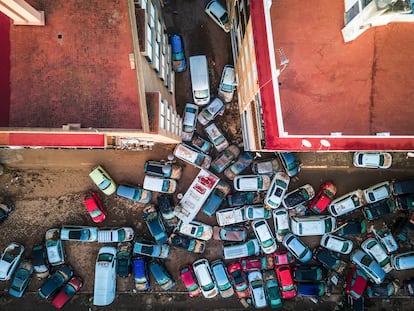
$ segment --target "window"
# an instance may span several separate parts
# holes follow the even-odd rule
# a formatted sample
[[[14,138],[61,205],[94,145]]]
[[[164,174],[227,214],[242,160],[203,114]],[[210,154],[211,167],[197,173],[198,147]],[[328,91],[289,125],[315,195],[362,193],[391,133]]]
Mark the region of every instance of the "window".
[[[166,100],[161,100],[160,105],[160,128],[161,128],[165,129],[166,115],[166,108],[167,104]]]

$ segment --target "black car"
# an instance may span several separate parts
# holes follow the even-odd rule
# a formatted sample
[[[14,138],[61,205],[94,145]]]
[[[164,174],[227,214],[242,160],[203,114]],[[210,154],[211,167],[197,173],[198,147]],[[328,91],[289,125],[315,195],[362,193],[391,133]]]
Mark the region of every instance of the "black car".
[[[354,235],[365,234],[367,231],[367,221],[364,219],[358,220],[360,219],[353,219],[355,220],[339,221],[338,220],[337,227],[337,228],[341,228],[335,232],[337,233],[335,234],[347,236],[350,235]]]
[[[401,217],[395,221],[395,225],[396,225],[393,231],[393,234],[396,239],[403,242],[407,241],[410,237],[414,230],[414,224],[412,219]]]
[[[395,204],[398,209],[402,210],[406,210],[414,208],[414,194],[409,195],[399,196],[395,198]]]
[[[47,259],[47,255],[46,250],[44,245],[40,244],[41,245],[35,245],[32,250],[31,257],[31,259],[34,270],[33,272],[36,277],[40,279],[43,279],[49,276],[49,269]]]
[[[313,250],[313,258],[321,263],[324,267],[328,269],[333,270],[340,274],[346,269],[347,265],[345,262],[340,259],[331,251],[320,246]]]
[[[131,275],[131,261],[132,243],[130,242],[121,242],[119,243],[118,243],[116,256],[117,260],[117,273],[119,277],[127,277]]]
[[[14,206],[11,201],[3,199],[4,200],[0,199],[0,223],[2,223],[14,210]]]
[[[297,266],[293,268],[293,278],[295,282],[314,282],[321,281],[325,279],[327,275],[327,271],[324,267],[316,266],[307,266],[301,265],[303,266]]]
[[[398,285],[392,282],[384,282],[381,284],[371,284],[371,283],[366,287],[365,291],[366,295],[370,298],[375,297],[388,297],[392,296],[396,293],[398,289]]]
[[[410,179],[412,180],[398,181],[393,181],[391,184],[391,189],[394,196],[396,196],[408,194],[414,194],[414,179]]]
[[[375,220],[380,218],[395,211],[395,204],[393,199],[389,198],[368,205],[364,207],[363,208],[363,213],[365,217],[369,220]]]
[[[257,192],[238,192],[231,194],[227,195],[227,202],[229,207],[231,207],[250,204],[258,204],[263,202],[263,197]]]
[[[175,215],[173,211],[174,205],[173,206],[173,201],[171,195],[167,194],[162,194],[157,197],[160,212],[165,223],[169,228],[174,228],[178,223],[178,219]]]
[[[203,241],[195,239],[189,237],[176,234],[171,234],[168,241],[170,245],[174,247],[183,249],[190,252],[196,253],[200,253],[200,254],[204,252],[206,243]]]
[[[51,296],[57,292],[57,290],[71,279],[73,275],[73,271],[72,268],[66,265],[62,265],[57,269],[55,273],[50,276],[49,277],[43,285],[39,288],[38,293],[41,298],[46,299],[50,298]]]
[[[414,277],[411,278],[403,281],[403,287],[404,295],[410,296],[414,296]]]

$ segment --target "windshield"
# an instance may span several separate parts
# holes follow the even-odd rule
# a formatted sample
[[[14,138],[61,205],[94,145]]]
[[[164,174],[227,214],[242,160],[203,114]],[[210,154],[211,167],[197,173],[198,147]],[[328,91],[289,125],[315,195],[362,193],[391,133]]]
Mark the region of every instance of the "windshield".
[[[206,90],[194,90],[194,97],[197,99],[204,99],[208,97],[209,97],[209,93],[208,89],[204,89]]]

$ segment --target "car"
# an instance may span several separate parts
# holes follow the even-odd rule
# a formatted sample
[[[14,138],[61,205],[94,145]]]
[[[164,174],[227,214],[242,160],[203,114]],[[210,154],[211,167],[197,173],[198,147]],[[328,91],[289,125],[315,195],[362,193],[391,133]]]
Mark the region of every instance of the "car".
[[[229,185],[225,182],[223,180],[219,180],[219,181],[207,199],[202,208],[203,213],[207,215],[208,216],[213,216],[225,200],[227,195],[230,191],[231,189]]]
[[[317,266],[310,266],[300,265],[302,266],[297,266],[293,267],[293,278],[295,282],[317,282],[322,281],[326,278],[327,274],[327,270],[323,267]]]
[[[392,156],[390,153],[386,152],[355,152],[353,156],[353,164],[355,167],[362,168],[375,168],[386,169],[392,166]]]
[[[394,225],[393,232],[392,232],[395,237],[395,239],[399,241],[404,242],[408,241],[411,235],[414,230],[414,224],[412,220],[412,215],[410,218],[402,217],[397,218],[395,221]]]
[[[206,154],[208,154],[212,151],[213,145],[213,144],[202,137],[199,134],[195,133],[192,138],[191,141],[191,145],[196,149]]]
[[[404,270],[413,269],[414,267],[414,251],[407,251],[409,252],[400,253],[393,255],[391,255],[391,259],[392,267],[396,270]]]
[[[414,277],[410,278],[403,281],[403,286],[402,286],[404,294],[407,296],[414,296]]]
[[[133,228],[131,227],[123,227],[119,228],[99,228],[98,231],[98,242],[101,243],[115,243],[127,241],[131,241],[134,239],[135,233]]]
[[[353,191],[333,200],[329,206],[328,210],[331,215],[335,217],[341,216],[353,212],[364,205],[365,205],[363,198],[363,193],[361,189],[356,189],[358,190]]]
[[[262,273],[258,270],[253,270],[255,271],[248,272],[248,277],[249,285],[252,301],[253,306],[256,308],[263,308],[267,306],[267,302],[265,292],[263,278]]]
[[[252,153],[248,152],[244,152],[239,155],[239,156],[236,162],[224,170],[224,174],[228,179],[232,180],[238,175],[245,170],[250,166],[254,158]]]
[[[246,240],[247,236],[247,229],[244,227],[234,227],[228,226],[224,227],[214,226],[213,229],[213,239],[216,240],[226,241],[237,242],[242,242]]]
[[[292,216],[290,219],[290,228],[293,233],[299,236],[303,236],[322,235],[329,232],[333,231],[336,227],[336,221],[335,217],[327,215],[314,215],[310,216]]]
[[[222,28],[225,32],[229,32],[230,30],[229,17],[226,9],[216,0],[211,0],[213,1],[208,2],[205,8],[205,10],[206,14],[210,16],[215,23]]]
[[[313,257],[316,261],[320,262],[323,266],[329,270],[335,271],[340,274],[344,272],[345,271],[347,267],[347,263],[342,260],[331,251],[321,246],[319,246],[313,250]]]
[[[56,228],[52,228],[52,229],[47,230],[45,234],[45,243],[48,260],[49,264],[52,266],[56,266],[65,263],[65,255],[64,248],[62,242],[60,238],[60,229]]]
[[[12,283],[8,291],[11,296],[18,298],[22,297],[27,288],[28,284],[30,283],[33,271],[33,266],[30,262],[26,261],[24,261],[19,264],[18,268],[17,268],[13,278]]]
[[[336,234],[344,236],[365,234],[367,231],[367,221],[364,219],[348,219],[350,220],[342,221],[338,221],[337,224]]]
[[[412,194],[408,195],[398,196],[394,198],[394,201],[397,209],[402,210],[406,210],[413,209],[414,207],[414,195]]]
[[[271,308],[281,308],[282,306],[282,300],[280,294],[279,284],[278,283],[276,274],[274,270],[267,270],[263,272],[263,280],[264,278],[265,291],[268,303]]]
[[[396,295],[399,289],[399,285],[395,282],[394,282],[388,281],[390,282],[385,282],[381,284],[369,284],[366,289],[365,293],[369,298],[380,297],[390,297]]]
[[[302,242],[297,236],[292,233],[287,233],[289,234],[286,234],[282,242],[286,249],[290,251],[296,259],[303,263],[305,263],[311,260],[312,258],[312,253],[307,245]]]
[[[183,143],[179,144],[177,144],[173,152],[174,156],[181,160],[186,162],[199,168],[203,168],[208,169],[210,166],[211,161],[211,157],[210,156],[198,151],[192,147]]]
[[[285,195],[282,201],[283,206],[287,209],[293,209],[301,205],[304,205],[305,203],[313,198],[315,194],[315,192],[313,188],[310,184],[306,184],[290,192]]]
[[[253,174],[260,175],[267,175],[272,176],[278,172],[279,170],[279,163],[277,159],[275,158],[271,158],[269,159],[253,160],[251,167]]]
[[[277,246],[276,241],[270,228],[266,220],[262,219],[261,220],[257,220],[252,222],[252,226],[253,230],[263,252],[263,253],[268,254],[272,253],[277,250]]]
[[[179,34],[171,34],[169,37],[169,41],[171,45],[172,65],[173,70],[176,72],[181,72],[185,70],[187,65],[186,63],[185,52],[183,44],[183,39],[181,35]]]
[[[231,207],[239,206],[247,204],[248,205],[253,204],[257,204],[263,202],[263,198],[261,194],[262,193],[254,192],[236,192],[227,195],[227,204],[230,208]]]
[[[188,264],[185,265],[179,268],[179,275],[190,297],[197,297],[201,295],[201,290],[199,285],[198,285],[196,277],[193,270],[192,265]]]
[[[63,287],[54,298],[52,301],[52,304],[55,308],[60,309],[78,292],[79,292],[83,284],[83,282],[81,278],[77,276],[73,276]]]
[[[149,175],[146,175],[144,178],[143,187],[145,190],[164,193],[174,193],[177,187],[177,181],[173,179],[167,178],[162,178]]]
[[[39,279],[43,279],[49,276],[49,270],[47,260],[47,255],[45,247],[43,244],[39,244],[41,245],[37,245],[33,246],[31,254],[31,262],[33,266],[34,271],[33,272],[34,276],[38,278]]]
[[[273,254],[274,258],[274,265],[275,267],[279,265],[285,265],[283,264],[289,265],[295,263],[296,259],[291,252],[290,252],[286,250],[278,250]]]
[[[278,155],[281,162],[285,170],[287,175],[290,177],[292,177],[298,174],[300,170],[300,164],[297,160],[293,153],[289,152],[278,152]]]
[[[245,216],[245,207],[243,206],[237,206],[235,207],[220,209],[216,212],[216,216],[217,222],[219,226],[226,226],[244,222],[247,220]]]
[[[322,236],[320,241],[320,245],[334,252],[340,253],[343,254],[348,254],[352,251],[353,247],[353,243],[351,240],[329,233],[327,233]]]
[[[255,270],[264,270],[266,267],[266,257],[250,257],[246,258],[240,259],[240,261],[242,268],[244,272],[247,272]]]
[[[350,297],[355,300],[360,299],[363,295],[366,287],[368,283],[368,278],[364,272],[356,266],[352,266],[348,273],[345,285],[345,293]]]
[[[373,283],[380,284],[384,281],[386,273],[376,261],[366,253],[359,249],[357,249],[352,252],[350,256],[350,260],[362,270],[369,278]]]
[[[116,248],[111,246],[104,246],[99,249],[95,264],[94,290],[93,295],[93,304],[96,306],[105,306],[110,304],[114,301],[116,293],[116,271],[117,267],[116,254]]]
[[[262,204],[258,204],[254,205],[246,205],[244,206],[245,212],[245,219],[248,220],[268,219],[272,217],[272,212],[265,208],[266,207]]]
[[[133,257],[132,261],[133,273],[134,287],[136,291],[145,291],[149,289],[150,287],[150,279],[148,274],[147,261],[146,257],[143,256]]]
[[[297,295],[303,297],[320,297],[325,295],[326,288],[324,283],[319,282],[313,283],[302,283],[300,282],[296,284],[297,288]]]
[[[10,200],[2,199],[0,199],[0,223],[4,222],[8,217],[14,210],[14,206]]]
[[[177,232],[187,236],[206,241],[210,240],[212,238],[213,232],[212,226],[196,221],[192,221],[188,223],[183,223],[185,222],[180,221],[177,227]]]
[[[291,299],[295,297],[297,292],[296,293],[296,288],[293,280],[291,268],[289,265],[286,264],[275,266],[275,270],[279,284],[281,293],[283,299]]]
[[[264,200],[264,204],[265,204],[271,208],[275,209],[279,207],[281,205],[282,201],[283,198],[287,190],[290,180],[289,176],[286,173],[282,172],[278,172],[274,176],[269,189]]]
[[[331,203],[333,199],[336,194],[337,190],[336,186],[331,182],[327,181],[323,183],[314,197],[308,205],[309,210],[316,214],[321,214],[325,212],[328,207]]]
[[[224,298],[228,298],[234,295],[234,290],[232,286],[231,282],[224,263],[221,259],[216,259],[218,260],[214,260],[211,264],[211,270],[218,288],[221,297]]]
[[[165,291],[169,290],[173,287],[174,287],[176,283],[175,282],[171,275],[166,268],[160,261],[156,260],[149,262],[149,270],[157,284]]]
[[[229,103],[232,101],[235,89],[236,84],[234,67],[231,65],[225,65],[223,69],[221,79],[218,88],[218,95],[225,103]]]
[[[410,180],[398,181],[392,181],[391,185],[391,189],[392,193],[394,196],[398,196],[410,194],[414,194],[414,179],[408,179]]]
[[[122,242],[118,243],[117,248],[116,256],[117,264],[117,275],[120,277],[124,277],[122,278],[129,277],[131,274],[131,261],[132,243],[128,241],[126,242]]]
[[[282,242],[284,236],[289,232],[290,232],[290,220],[288,211],[284,208],[277,208],[272,211],[273,221],[274,221],[274,225],[276,236],[276,238],[278,242]]]
[[[149,160],[144,163],[144,172],[145,174],[154,176],[158,177],[169,178],[178,180],[181,178],[182,172],[182,167],[176,164],[166,163],[168,162],[162,161],[155,161]]]
[[[389,181],[385,181],[372,186],[368,188],[363,190],[364,199],[367,204],[370,204],[389,198],[391,194],[390,185]]]
[[[116,194],[120,197],[128,199],[138,203],[142,203],[145,204],[149,203],[152,197],[152,195],[151,191],[145,190],[141,187],[135,187],[124,185],[118,185]]]
[[[227,264],[227,272],[228,270],[230,280],[235,290],[235,292],[236,296],[240,299],[246,298],[250,296],[250,289],[249,289],[247,277],[241,266],[240,262],[236,261],[237,262],[232,262]]]
[[[203,293],[204,298],[213,298],[218,295],[219,292],[212,273],[208,259],[202,258],[197,260],[192,264],[194,272],[196,276],[199,286],[200,284],[202,295]]]
[[[83,201],[88,213],[91,218],[93,222],[98,223],[103,222],[105,219],[107,214],[105,210],[102,202],[97,193],[93,191],[89,191],[85,196]]]
[[[97,240],[98,233],[98,229],[94,227],[79,226],[65,225],[67,226],[62,226],[60,230],[60,240],[65,241],[71,241],[92,242],[96,242]]]
[[[233,183],[234,189],[237,191],[264,191],[268,190],[270,185],[271,181],[270,177],[267,175],[239,175],[234,178]]]
[[[166,231],[163,223],[161,220],[160,216],[155,208],[154,204],[149,204],[144,208],[143,212],[143,216],[145,223],[146,223],[149,230],[154,239],[155,239],[156,243],[161,244],[165,243],[168,239],[168,235]]]
[[[174,213],[173,210],[174,210],[174,206],[173,201],[171,195],[167,194],[162,194],[157,196],[157,198],[159,209],[160,212],[165,224],[170,228],[174,228],[176,227],[178,223],[178,219]]]
[[[174,247],[183,249],[187,251],[200,254],[204,252],[206,244],[206,242],[185,236],[172,233],[174,234],[171,234],[168,240],[169,244]]]
[[[218,152],[222,152],[223,151],[228,147],[229,147],[229,143],[228,141],[222,133],[215,123],[210,123],[208,126],[204,127],[204,131],[205,131],[209,139],[213,144],[215,148]]]
[[[181,136],[183,141],[191,141],[193,134],[196,129],[197,118],[199,111],[198,105],[190,103],[185,104],[183,123],[182,128],[182,132]]]
[[[382,218],[383,216],[394,212],[396,209],[394,201],[392,198],[389,198],[369,204],[368,205],[363,207],[362,211],[365,217],[369,220],[373,220]]]
[[[59,288],[65,284],[71,279],[73,275],[73,271],[71,267],[67,265],[60,265],[57,269],[42,285],[38,290],[38,294],[41,298],[45,299],[49,299],[51,297],[57,292]]]
[[[146,256],[158,258],[166,258],[168,257],[170,248],[168,244],[161,244],[163,245],[148,243],[150,242],[139,241],[135,241],[134,243],[133,254],[145,255]]]
[[[217,156],[211,163],[211,169],[216,172],[221,173],[228,167],[236,160],[240,153],[240,149],[235,145],[231,145],[228,147]]]
[[[114,181],[106,171],[101,165],[97,165],[99,166],[94,167],[89,174],[90,177],[95,184],[104,194],[109,195],[110,195],[116,192],[117,186],[117,185]]]
[[[391,271],[392,269],[390,258],[387,253],[386,251],[378,241],[374,238],[369,238],[367,239],[361,243],[361,249],[379,264],[382,269],[387,273]]]
[[[395,239],[392,233],[388,227],[384,226],[384,227],[377,231],[376,229],[372,227],[371,231],[375,237],[379,242],[387,253],[388,254],[390,254],[398,250],[398,244]]]
[[[224,112],[225,106],[221,99],[217,98],[214,98],[210,103],[199,112],[197,119],[200,124],[204,126],[215,119],[216,117]]]

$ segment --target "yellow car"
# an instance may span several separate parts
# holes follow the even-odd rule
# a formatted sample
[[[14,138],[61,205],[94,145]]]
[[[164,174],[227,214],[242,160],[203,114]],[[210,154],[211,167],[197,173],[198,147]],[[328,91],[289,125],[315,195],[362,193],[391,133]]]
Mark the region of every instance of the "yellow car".
[[[104,194],[109,195],[115,193],[117,186],[115,182],[103,168],[102,166],[96,166],[89,174],[89,175],[93,181]]]

